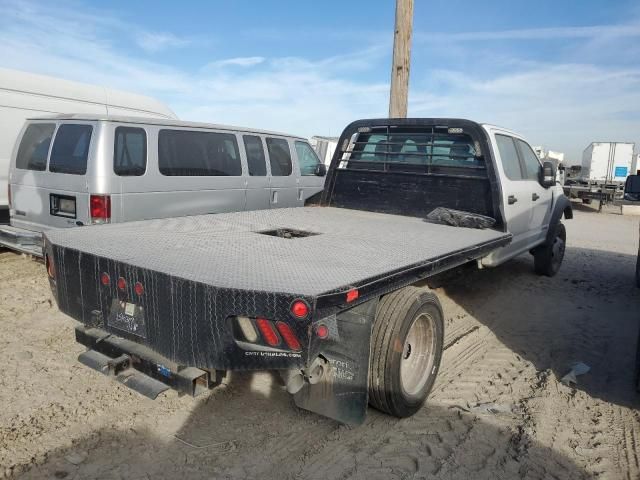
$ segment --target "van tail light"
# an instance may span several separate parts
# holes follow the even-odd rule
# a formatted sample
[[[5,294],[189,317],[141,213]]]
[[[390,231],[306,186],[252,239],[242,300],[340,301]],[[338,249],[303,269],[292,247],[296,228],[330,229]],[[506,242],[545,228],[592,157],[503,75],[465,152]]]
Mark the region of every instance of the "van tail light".
[[[109,195],[90,195],[90,211],[91,223],[97,224],[102,223],[109,223],[111,218],[111,200]]]
[[[117,281],[117,288],[121,291],[125,291],[127,287],[126,281],[123,277],[119,277]]]
[[[283,322],[277,322],[276,326],[282,337],[290,349],[294,351],[301,351],[301,345],[299,341],[290,327],[290,326]]]
[[[11,189],[11,185],[9,184],[7,185],[7,189],[8,203],[9,209],[12,209],[12,200]]]
[[[276,332],[271,322],[264,318],[256,318],[256,324],[266,343],[270,346],[274,347],[278,345],[280,341]]]

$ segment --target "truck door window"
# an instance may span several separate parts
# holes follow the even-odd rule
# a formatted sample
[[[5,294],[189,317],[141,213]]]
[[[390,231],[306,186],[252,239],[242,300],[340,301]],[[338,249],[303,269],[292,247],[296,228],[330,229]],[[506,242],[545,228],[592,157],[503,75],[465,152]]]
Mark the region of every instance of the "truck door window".
[[[120,176],[139,176],[144,174],[146,169],[147,157],[146,133],[144,129],[140,128],[124,127],[117,127],[115,131],[114,154],[114,173]]]
[[[243,138],[247,159],[249,174],[251,176],[266,176],[266,162],[264,150],[261,138],[258,136],[248,135],[244,135]]]
[[[505,135],[495,134],[496,140],[502,165],[506,176],[511,180],[523,180],[524,176],[523,176],[520,162],[513,138]]]
[[[291,175],[292,171],[291,154],[287,140],[279,138],[268,138],[266,139],[270,162],[272,176],[287,176]]]
[[[525,178],[529,180],[539,181],[540,177],[540,173],[541,165],[537,156],[531,148],[527,143],[519,139],[515,140],[518,144],[525,164],[526,170],[526,174]]]
[[[236,138],[234,134],[184,130],[172,130],[164,129],[159,131],[158,144],[158,164],[161,175],[169,176],[242,176],[242,170]]]
[[[79,175],[85,175],[87,168],[87,160],[91,136],[93,128],[91,125],[71,124],[64,124],[59,127],[53,144],[49,166],[49,171],[59,173]]]
[[[315,152],[308,143],[301,141],[296,141],[295,146],[299,164],[300,172],[301,175],[306,176],[315,175],[316,167],[320,162]]]
[[[22,138],[18,151],[16,161],[16,168],[29,170],[44,171],[46,168],[46,164],[49,148],[55,127],[55,124],[30,124],[27,128]]]

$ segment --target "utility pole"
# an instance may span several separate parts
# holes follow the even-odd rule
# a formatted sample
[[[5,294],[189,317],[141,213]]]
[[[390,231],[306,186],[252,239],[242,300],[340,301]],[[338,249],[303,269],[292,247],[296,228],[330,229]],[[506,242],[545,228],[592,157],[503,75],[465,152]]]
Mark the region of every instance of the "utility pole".
[[[391,80],[389,111],[389,118],[405,118],[407,115],[408,93],[410,64],[410,57],[413,17],[413,12],[414,0],[396,0],[394,40]]]

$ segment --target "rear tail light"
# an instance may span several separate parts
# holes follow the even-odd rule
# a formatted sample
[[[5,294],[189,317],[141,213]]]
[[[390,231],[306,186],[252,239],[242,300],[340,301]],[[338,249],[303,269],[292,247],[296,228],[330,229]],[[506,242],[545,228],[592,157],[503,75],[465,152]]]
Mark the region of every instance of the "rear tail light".
[[[258,334],[256,331],[250,318],[241,316],[236,317],[237,323],[245,339],[251,343],[255,343],[258,339]]]
[[[319,338],[324,339],[326,339],[329,335],[329,330],[327,326],[323,324],[319,324],[315,329],[316,334]]]
[[[13,208],[12,207],[12,201],[11,190],[11,186],[9,183],[7,187],[8,203],[9,209]]]
[[[265,341],[268,345],[273,347],[277,346],[280,342],[277,334],[271,322],[264,318],[256,318],[256,324]]]
[[[134,290],[137,296],[142,296],[144,292],[144,287],[141,282],[136,282],[134,286]]]
[[[102,273],[100,278],[102,285],[107,286],[110,284],[110,276],[106,273]]]
[[[109,223],[111,218],[111,205],[110,196],[106,195],[90,195],[90,215],[92,223]]]
[[[299,319],[306,318],[309,313],[309,306],[305,301],[301,300],[295,300],[291,305],[291,312],[293,316]]]
[[[285,323],[281,322],[277,322],[276,325],[277,328],[285,342],[291,350],[296,351],[301,350],[301,345],[299,341],[289,326]]]
[[[124,291],[126,290],[126,282],[124,278],[123,277],[119,277],[117,282],[117,286],[119,290]]]
[[[48,274],[51,279],[55,279],[55,268],[50,256],[49,254],[45,255],[45,264],[47,271]]]

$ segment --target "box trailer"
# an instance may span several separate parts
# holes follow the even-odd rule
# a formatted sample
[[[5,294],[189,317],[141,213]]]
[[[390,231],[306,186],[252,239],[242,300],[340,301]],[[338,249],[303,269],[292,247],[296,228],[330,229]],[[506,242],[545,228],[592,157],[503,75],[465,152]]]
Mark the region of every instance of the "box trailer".
[[[310,143],[318,155],[320,159],[325,165],[329,166],[338,143],[338,137],[332,137],[314,136],[310,138]]]
[[[610,183],[624,183],[628,175],[632,173],[632,166],[635,143],[611,142],[593,142],[584,150],[582,159],[581,180],[585,182]]]

